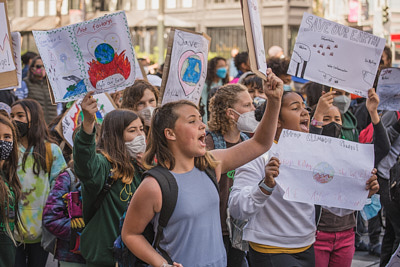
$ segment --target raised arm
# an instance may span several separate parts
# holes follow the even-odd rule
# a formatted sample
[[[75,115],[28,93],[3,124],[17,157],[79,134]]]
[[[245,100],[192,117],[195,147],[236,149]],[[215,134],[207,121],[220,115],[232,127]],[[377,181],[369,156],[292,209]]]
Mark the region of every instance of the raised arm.
[[[266,94],[268,100],[266,110],[262,119],[258,126],[253,138],[227,149],[221,150],[214,150],[209,152],[220,162],[219,167],[223,173],[236,168],[254,159],[270,149],[274,139],[277,127],[277,123],[280,110],[282,94],[283,92],[283,82],[269,69],[267,70],[268,80],[263,85],[265,94]]]

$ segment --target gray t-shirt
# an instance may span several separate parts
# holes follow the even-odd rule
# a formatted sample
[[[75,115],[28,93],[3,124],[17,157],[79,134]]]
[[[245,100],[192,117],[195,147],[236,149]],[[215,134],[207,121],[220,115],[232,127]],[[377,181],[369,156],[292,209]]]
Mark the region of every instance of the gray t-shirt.
[[[174,176],[178,185],[178,197],[176,206],[167,226],[164,230],[164,237],[160,242],[160,247],[166,251],[173,261],[180,263],[187,267],[225,267],[227,263],[226,256],[226,252],[223,243],[220,221],[219,204],[219,197],[217,189],[206,173],[195,168],[186,173],[180,174],[171,172]],[[153,220],[154,230],[156,231],[158,224],[159,213],[157,213]]]

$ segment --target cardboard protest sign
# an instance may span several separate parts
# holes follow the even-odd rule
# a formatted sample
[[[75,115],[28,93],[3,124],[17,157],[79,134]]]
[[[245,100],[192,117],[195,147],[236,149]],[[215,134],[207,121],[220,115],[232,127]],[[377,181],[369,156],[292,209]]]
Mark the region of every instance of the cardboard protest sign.
[[[374,149],[372,144],[363,144],[347,141],[342,139],[288,130],[284,129],[281,133],[277,148],[278,157],[281,163],[279,176],[275,180],[285,192],[284,197],[285,200],[356,210],[360,210],[363,208],[369,192],[365,188],[366,182],[371,176],[371,172],[374,166]]]
[[[77,126],[82,122],[83,118],[83,114],[81,108],[81,104],[82,100],[81,99],[74,102],[70,108],[65,112],[65,114],[57,126],[56,129],[58,132],[64,139],[71,148],[73,147],[73,138],[72,140],[73,133]],[[115,104],[111,98],[108,93],[104,93],[93,96],[96,100],[98,105],[98,110],[95,115],[97,123],[102,124],[104,118],[106,114],[116,109]]]
[[[244,21],[246,39],[249,53],[249,58],[251,70],[258,76],[265,80],[267,79],[266,71],[267,71],[266,55],[265,50],[263,39],[263,34],[257,0],[241,0],[243,23]]]
[[[19,32],[12,32],[11,34],[12,40],[13,54],[17,75],[17,79],[18,83],[17,86],[12,86],[7,88],[1,89],[0,90],[7,90],[17,88],[21,88],[22,78],[22,73],[21,54],[21,36]]]
[[[43,61],[50,84],[53,91],[55,102],[66,102],[81,98],[89,91],[95,91],[96,94],[105,92],[122,90],[133,84],[136,76],[135,73],[136,65],[135,56],[127,23],[126,17],[124,12],[117,12],[92,20],[63,27],[58,29],[47,31],[33,31],[34,38]]]
[[[378,108],[380,110],[389,110],[396,111],[400,110],[400,68],[386,68],[381,71],[378,80],[377,91],[380,101]]]
[[[12,43],[10,31],[10,27],[8,17],[7,8],[7,4],[6,0],[0,0],[0,88],[16,87],[18,85],[17,74],[15,64],[13,57]]]
[[[372,87],[385,43],[385,39],[377,36],[324,19],[305,12],[302,21],[296,41],[288,70],[288,74],[309,80],[365,97],[368,95],[368,90]]]
[[[181,29],[173,29],[170,31],[166,58],[163,71],[163,80],[161,85],[159,103],[162,104],[183,99],[191,101],[198,105],[204,85],[207,73],[207,61],[209,48],[211,39],[208,35]]]

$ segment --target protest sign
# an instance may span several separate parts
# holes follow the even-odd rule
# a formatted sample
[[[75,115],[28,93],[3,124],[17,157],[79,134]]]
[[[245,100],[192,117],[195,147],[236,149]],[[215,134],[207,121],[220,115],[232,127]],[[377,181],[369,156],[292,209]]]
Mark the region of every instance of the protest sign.
[[[396,250],[395,253],[393,253],[387,265],[385,266],[388,267],[396,267],[400,266],[400,245],[399,245]]]
[[[15,87],[19,84],[18,83],[16,68],[13,56],[12,43],[10,32],[10,27],[8,17],[7,8],[7,4],[6,0],[0,0],[0,88]]]
[[[126,17],[124,12],[117,12],[92,20],[48,31],[33,31],[34,38],[43,61],[46,71],[53,93],[55,102],[66,102],[81,98],[89,91],[93,91],[97,94],[105,92],[122,90],[134,83],[135,77],[135,56],[127,23]]]
[[[263,39],[263,34],[257,0],[241,0],[243,23],[244,23],[246,39],[248,48],[250,65],[252,71],[258,76],[265,80],[267,79],[266,71],[267,71],[266,55],[265,50]]]
[[[380,101],[378,108],[380,110],[389,110],[396,111],[400,110],[400,68],[386,68],[381,71],[378,80],[377,91]]]
[[[13,86],[6,88],[0,90],[7,90],[17,88],[21,88],[22,78],[22,73],[21,54],[21,36],[19,32],[12,32],[11,35],[12,39],[13,55],[16,69],[18,85],[17,86]]]
[[[137,59],[137,57],[135,57],[135,65],[136,69],[135,71],[136,75],[136,79],[145,79],[143,80],[147,81],[147,76],[144,70],[142,65],[141,64]]]
[[[365,97],[367,97],[369,89],[373,87],[373,84],[385,43],[385,39],[377,36],[324,19],[305,12],[302,21],[296,41],[288,70],[288,74],[309,80]]]
[[[208,35],[186,30],[172,28],[169,35],[167,53],[163,73],[163,80],[161,85],[159,103],[163,104],[174,101],[185,99],[193,102],[198,106],[204,85],[207,73],[207,64],[208,52],[211,38]]]
[[[73,138],[72,140],[73,133],[77,126],[82,122],[83,118],[83,114],[81,109],[81,105],[82,99],[74,101],[71,106],[65,113],[65,114],[59,123],[56,128],[57,132],[60,134],[71,148],[73,147]],[[93,96],[96,100],[98,105],[98,110],[95,115],[96,117],[96,123],[102,124],[104,118],[106,114],[116,109],[115,104],[111,98],[108,93],[104,93]]]
[[[361,210],[364,206],[368,193],[365,188],[366,182],[371,176],[371,172],[374,165],[374,150],[372,144],[363,144],[347,141],[342,139],[288,130],[284,129],[281,133],[277,148],[277,155],[281,163],[279,176],[275,180],[285,192],[284,197],[285,200],[356,210]]]

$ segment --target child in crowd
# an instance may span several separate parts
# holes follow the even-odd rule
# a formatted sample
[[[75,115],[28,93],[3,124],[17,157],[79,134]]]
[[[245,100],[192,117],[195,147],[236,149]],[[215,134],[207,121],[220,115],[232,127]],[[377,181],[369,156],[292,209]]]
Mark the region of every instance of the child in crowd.
[[[209,130],[205,140],[207,150],[220,149],[224,149],[232,147],[248,139],[247,135],[244,134],[240,131],[253,133],[258,124],[254,116],[254,108],[252,99],[244,86],[240,84],[230,84],[220,87],[216,93],[210,101],[210,120],[208,124]],[[227,252],[227,266],[234,267],[236,266],[241,267],[245,257],[245,252],[232,247],[229,237],[229,230],[226,222],[227,218],[227,206],[230,189],[233,184],[234,174],[234,170],[222,174],[219,182],[220,208],[221,225],[224,244]]]
[[[315,210],[314,205],[289,201],[283,198],[284,192],[279,186],[275,188],[276,183],[274,179],[279,175],[279,159],[274,156],[275,147],[273,146],[270,151],[254,160],[236,169],[235,178],[229,200],[229,209],[232,216],[236,218],[249,221],[244,230],[243,240],[248,240],[250,245],[249,258],[251,267],[266,266],[315,266],[314,246],[316,226],[315,221]],[[308,133],[310,116],[305,108],[304,99],[297,92],[286,91],[283,95],[275,138],[277,142],[283,129],[293,130]],[[322,108],[317,108],[315,117],[327,107],[332,105],[334,92],[323,95],[320,100]],[[377,183],[375,174],[367,181],[367,189],[376,190]]]
[[[14,266],[16,251],[16,242],[14,238],[14,230],[19,231],[19,219],[20,221],[18,205],[22,195],[20,182],[17,175],[18,157],[17,134],[15,129],[9,118],[2,115],[0,115],[0,252],[0,266]]]
[[[204,123],[196,105],[191,102],[183,100],[166,104],[157,110],[154,115],[150,132],[150,144],[144,160],[146,165],[150,165],[156,156],[158,164],[169,170],[176,180],[179,189],[177,202],[173,214],[164,230],[164,235],[160,242],[160,246],[174,262],[174,266],[226,266],[227,262],[221,231],[219,211],[219,196],[214,184],[205,172],[206,168],[214,168],[219,182],[221,174],[234,169],[268,150],[272,143],[279,111],[281,97],[283,89],[283,82],[268,69],[268,81],[265,85],[264,90],[269,102],[265,115],[258,126],[253,138],[227,149],[215,150],[207,152],[205,140],[206,135]],[[157,222],[162,205],[162,194],[158,182],[150,176],[146,176],[133,197],[127,212],[122,231],[122,238],[127,247],[139,258],[153,266],[167,266],[167,260],[155,251],[142,234],[149,222],[153,220],[155,230],[158,226]]]
[[[98,109],[96,101],[92,96],[93,91],[86,95],[81,104],[84,117],[82,127],[76,135],[73,149],[74,167],[76,175],[80,179],[82,188],[83,210],[83,218],[86,225],[81,236],[81,252],[86,261],[87,266],[116,266],[112,253],[113,244],[118,235],[119,229],[119,220],[125,211],[131,197],[140,183],[143,170],[139,166],[137,162],[146,148],[146,141],[141,120],[135,113],[129,110],[114,110],[105,116],[101,129],[98,146],[96,151],[95,132],[95,114]]]
[[[26,230],[22,231],[22,235],[17,237],[17,240],[25,243],[17,248],[16,261],[15,266],[33,266],[38,267],[45,266],[48,254],[41,246],[42,228],[42,212],[51,186],[61,170],[65,168],[66,164],[60,148],[55,144],[50,136],[41,106],[37,101],[30,99],[23,99],[14,103],[11,108],[11,116],[17,126],[19,137],[18,142],[20,155],[18,165],[18,174],[22,188],[22,197],[19,204],[22,224]]]

